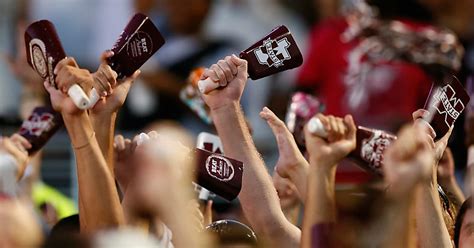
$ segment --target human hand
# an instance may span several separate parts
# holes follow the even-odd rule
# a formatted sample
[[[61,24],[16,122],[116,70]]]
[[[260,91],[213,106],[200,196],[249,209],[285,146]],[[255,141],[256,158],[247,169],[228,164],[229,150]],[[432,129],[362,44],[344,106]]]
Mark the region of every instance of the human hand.
[[[422,109],[420,109],[412,113],[413,120],[415,125],[420,125],[425,127],[419,130],[424,130],[429,136],[432,139],[428,139],[428,141],[432,146],[434,150],[435,156],[435,163],[437,164],[442,157],[444,152],[446,148],[453,129],[453,127],[451,127],[444,137],[435,142],[434,143],[435,136],[436,138],[436,133],[429,123],[423,119],[425,117],[430,115],[429,111]]]
[[[113,51],[108,50],[103,53],[100,58],[101,63],[100,63],[99,67],[96,72],[92,74],[93,80],[93,86],[96,90],[98,94],[103,97],[112,94],[113,90],[117,83],[117,74],[108,64],[108,59],[114,55]]]
[[[84,112],[84,110],[79,109],[72,100],[72,99],[65,94],[58,90],[54,87],[50,85],[48,81],[44,81],[44,86],[46,90],[49,94],[52,106],[55,111],[62,114],[63,116],[66,115],[76,115],[80,114]]]
[[[206,94],[203,94],[203,99],[211,110],[215,110],[232,103],[239,103],[248,78],[247,67],[247,61],[241,59],[234,55],[225,57],[223,60],[219,60],[217,64],[213,64],[210,68],[206,69],[201,78],[201,80],[209,78],[217,84],[224,88],[214,90]]]
[[[387,149],[384,158],[384,178],[386,182],[390,186],[389,195],[396,197],[405,197],[407,193],[413,191],[415,186],[420,183],[431,179],[433,162],[435,158],[434,153],[429,140],[431,139],[428,133],[424,130],[423,126],[415,125],[412,127],[405,127],[399,132],[397,140]]]
[[[134,176],[133,154],[136,147],[136,142],[133,142],[129,139],[124,138],[122,135],[116,135],[114,139],[114,171],[115,177],[122,193],[125,193],[129,183]]]
[[[269,108],[265,107],[260,113],[260,117],[264,119],[268,124],[271,128],[274,135],[277,141],[278,148],[279,152],[279,156],[278,161],[275,167],[275,171],[283,178],[289,178],[291,171],[297,170],[303,168],[305,169],[309,166],[308,163],[298,148],[293,136],[286,126],[284,122],[277,117]]]
[[[318,118],[321,122],[327,134],[327,138],[322,138],[312,133],[308,130],[308,126],[305,127],[305,137],[307,150],[310,156],[310,160],[312,164],[314,163],[320,166],[326,166],[333,167],[349,154],[356,146],[356,127],[351,115],[346,115],[343,119],[332,116],[326,116],[318,113],[314,118]]]
[[[67,57],[58,62],[54,70],[55,78],[55,82],[57,87],[62,93],[67,94],[70,87],[74,85],[74,84],[78,84],[85,92],[89,92],[93,85],[93,79],[92,75],[88,70],[80,68],[73,57]]]

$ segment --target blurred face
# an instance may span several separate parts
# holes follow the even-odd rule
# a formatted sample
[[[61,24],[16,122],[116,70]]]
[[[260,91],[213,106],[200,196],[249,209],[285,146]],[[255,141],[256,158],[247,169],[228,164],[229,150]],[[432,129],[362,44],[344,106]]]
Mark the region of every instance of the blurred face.
[[[202,25],[208,13],[210,7],[211,1],[209,0],[164,0],[163,3],[171,29],[175,32],[179,34],[194,34],[199,32]]]
[[[459,248],[466,248],[471,247],[474,243],[474,209],[470,208],[466,213],[463,220],[460,231],[459,242]]]

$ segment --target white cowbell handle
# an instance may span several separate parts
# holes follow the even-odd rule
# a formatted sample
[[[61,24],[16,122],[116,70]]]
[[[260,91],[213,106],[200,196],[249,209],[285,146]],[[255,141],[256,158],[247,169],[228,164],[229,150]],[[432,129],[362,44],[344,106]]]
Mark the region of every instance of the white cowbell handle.
[[[211,78],[206,78],[208,79],[198,81],[198,88],[200,92],[204,94],[208,94],[210,92],[214,90],[220,86],[218,82],[214,82]]]
[[[75,84],[68,89],[68,94],[74,103],[78,108],[83,110],[92,108],[98,101],[100,98],[95,88],[92,89],[89,94],[90,96],[87,95],[84,91],[78,84]]]
[[[315,117],[312,117],[308,122],[307,127],[309,132],[318,136],[322,138],[327,138],[328,134],[319,118]]]

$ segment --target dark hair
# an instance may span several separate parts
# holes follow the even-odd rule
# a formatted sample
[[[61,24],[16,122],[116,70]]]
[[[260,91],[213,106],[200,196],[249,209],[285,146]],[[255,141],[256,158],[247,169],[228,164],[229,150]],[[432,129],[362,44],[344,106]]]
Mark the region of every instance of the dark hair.
[[[455,247],[458,247],[459,245],[459,240],[462,224],[464,217],[466,213],[469,209],[472,209],[472,197],[470,197],[466,200],[465,200],[460,209],[456,218],[454,233],[454,237]]]
[[[389,19],[404,18],[414,20],[414,21],[431,22],[433,21],[433,16],[431,12],[423,4],[419,3],[419,0],[366,0],[369,5],[376,7],[379,11],[379,17],[383,19]]]

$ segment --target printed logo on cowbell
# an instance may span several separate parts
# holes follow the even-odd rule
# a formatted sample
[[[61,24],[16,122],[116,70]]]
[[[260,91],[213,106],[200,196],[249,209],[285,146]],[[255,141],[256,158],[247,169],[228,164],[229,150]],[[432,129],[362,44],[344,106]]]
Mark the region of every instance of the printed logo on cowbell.
[[[286,60],[290,60],[291,56],[288,50],[291,44],[286,37],[277,41],[269,38],[264,40],[262,45],[255,49],[254,53],[259,63],[263,65],[267,65],[269,67],[278,67],[283,66],[283,62]]]

